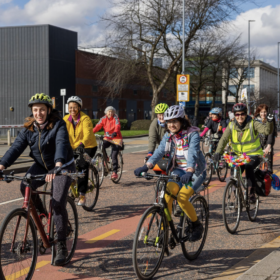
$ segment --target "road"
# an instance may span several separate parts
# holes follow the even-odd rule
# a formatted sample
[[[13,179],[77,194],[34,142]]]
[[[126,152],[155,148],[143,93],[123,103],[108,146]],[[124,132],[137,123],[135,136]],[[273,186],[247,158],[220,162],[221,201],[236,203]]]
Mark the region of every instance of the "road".
[[[112,279],[136,279],[132,265],[132,244],[137,224],[144,210],[154,202],[154,181],[147,181],[143,179],[136,179],[133,174],[134,169],[143,165],[143,159],[147,152],[147,138],[141,138],[127,141],[124,153],[124,172],[120,184],[114,185],[109,179],[105,180],[100,191],[99,199],[93,212],[86,212],[78,206],[79,224],[79,242],[73,261],[65,267],[54,267],[49,264],[50,254],[38,257],[39,266],[36,270],[33,279],[94,279],[99,280]],[[236,279],[244,267],[247,257],[257,252],[265,254],[265,248],[271,246],[271,242],[280,235],[280,206],[279,201],[280,193],[273,190],[269,197],[261,198],[259,214],[256,223],[249,222],[244,211],[242,217],[237,234],[231,235],[226,232],[222,220],[221,204],[225,183],[219,183],[214,176],[209,188],[210,217],[209,230],[204,249],[198,259],[191,262],[185,259],[179,247],[174,248],[169,257],[165,257],[159,270],[154,279],[225,279]],[[1,182],[0,213],[1,221],[10,210],[21,206],[23,200],[17,200],[10,203],[5,202],[21,198],[18,181],[8,184]],[[275,171],[280,172],[280,137],[276,141],[275,160]],[[252,265],[257,257],[250,262],[245,265]],[[233,270],[228,270],[234,266]]]

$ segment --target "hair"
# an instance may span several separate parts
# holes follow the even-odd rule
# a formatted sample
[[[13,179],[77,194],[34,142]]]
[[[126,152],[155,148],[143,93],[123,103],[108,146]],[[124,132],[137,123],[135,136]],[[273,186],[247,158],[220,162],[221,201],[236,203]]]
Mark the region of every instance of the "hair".
[[[69,105],[71,103],[76,103],[81,111],[81,106],[78,102],[72,101],[71,101],[67,104]]]
[[[189,120],[190,119],[182,118],[177,118],[180,123],[181,123],[181,127],[179,131],[182,130],[186,130],[190,127],[192,126]],[[166,132],[170,133],[170,129],[169,131],[167,124],[167,120],[165,123],[165,132]]]
[[[48,123],[46,127],[47,130],[51,130],[54,126],[57,121],[61,119],[61,118],[58,111],[56,110],[51,110],[51,111],[48,115],[48,119],[47,117]],[[29,130],[33,132],[34,132],[34,127],[35,119],[32,115],[29,117],[25,118],[25,120],[24,127]],[[50,108],[49,106],[48,108]]]
[[[265,109],[267,112],[268,114],[268,106],[265,104],[260,104],[257,108],[254,115],[255,118],[258,117],[261,111],[261,110]]]

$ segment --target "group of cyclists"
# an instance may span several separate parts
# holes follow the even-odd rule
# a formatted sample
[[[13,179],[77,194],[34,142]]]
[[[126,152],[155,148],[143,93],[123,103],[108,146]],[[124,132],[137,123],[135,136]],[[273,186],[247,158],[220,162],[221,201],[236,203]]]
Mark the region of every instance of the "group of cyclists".
[[[134,170],[134,175],[139,176],[155,166],[164,156],[168,156],[167,173],[180,176],[180,182],[169,181],[167,187],[172,195],[177,196],[178,203],[191,222],[193,229],[190,233],[189,240],[194,242],[200,239],[203,232],[203,226],[197,215],[193,205],[189,202],[189,198],[200,188],[206,178],[205,159],[200,149],[200,140],[208,131],[219,140],[213,159],[218,162],[229,140],[235,153],[245,153],[251,157],[251,162],[241,167],[246,171],[246,176],[250,193],[250,200],[254,203],[256,181],[253,173],[255,168],[259,163],[258,156],[270,152],[271,158],[269,169],[272,170],[273,147],[276,135],[273,116],[268,114],[268,106],[260,105],[257,109],[254,118],[247,114],[247,106],[242,103],[234,104],[229,122],[222,118],[222,109],[213,107],[205,123],[204,129],[200,134],[200,129],[192,124],[186,116],[184,108],[178,105],[169,106],[161,102],[155,108],[156,117],[150,125],[149,134],[148,159],[145,165]],[[112,179],[118,178],[118,153],[122,145],[122,138],[120,122],[114,107],[110,106],[105,109],[104,115],[93,129],[91,118],[81,111],[83,106],[82,99],[77,96],[70,97],[67,102],[69,113],[62,119],[57,110],[53,109],[51,97],[42,93],[31,97],[28,104],[31,110],[31,116],[27,117],[23,129],[19,134],[11,148],[3,156],[0,163],[0,179],[4,178],[3,171],[14,163],[27,147],[30,146],[30,157],[34,159],[34,163],[27,172],[33,174],[46,174],[46,182],[53,181],[53,201],[54,221],[56,226],[58,238],[58,248],[55,261],[55,265],[63,265],[67,256],[66,239],[67,220],[66,199],[71,182],[70,178],[66,176],[55,176],[62,170],[75,173],[76,167],[73,160],[86,152],[93,158],[97,149],[97,143],[94,134],[102,128],[109,139],[115,139],[117,144],[104,140],[104,148],[112,147],[111,155],[113,168]],[[78,170],[85,170],[87,176],[78,179],[79,200],[78,205],[85,205],[88,180],[89,164],[81,159],[78,164]],[[39,214],[45,212],[40,196],[32,197]],[[165,197],[170,213],[172,208],[173,198],[166,193]],[[44,182],[34,181],[31,186],[34,190],[43,185]],[[25,185],[23,181],[20,187],[23,195],[25,191]]]

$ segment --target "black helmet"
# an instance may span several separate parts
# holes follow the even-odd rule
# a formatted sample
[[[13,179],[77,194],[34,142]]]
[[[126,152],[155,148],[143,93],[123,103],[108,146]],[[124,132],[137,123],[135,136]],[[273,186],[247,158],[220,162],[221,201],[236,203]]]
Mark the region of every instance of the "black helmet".
[[[240,111],[248,112],[247,111],[247,106],[243,103],[238,103],[234,105],[232,110],[234,113]]]

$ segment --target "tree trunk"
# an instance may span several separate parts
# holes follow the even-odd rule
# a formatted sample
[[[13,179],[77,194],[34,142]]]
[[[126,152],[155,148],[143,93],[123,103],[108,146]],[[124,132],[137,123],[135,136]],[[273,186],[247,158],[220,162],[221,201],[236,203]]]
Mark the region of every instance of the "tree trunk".
[[[215,93],[212,93],[213,99],[212,103],[211,104],[211,109],[215,107],[216,91]]]
[[[155,107],[158,103],[158,94],[157,92],[153,92],[153,98],[151,104],[152,113],[151,120],[153,121],[156,116],[155,111]]]
[[[195,107],[195,111],[194,115],[198,120],[199,106],[199,90],[196,94]]]

